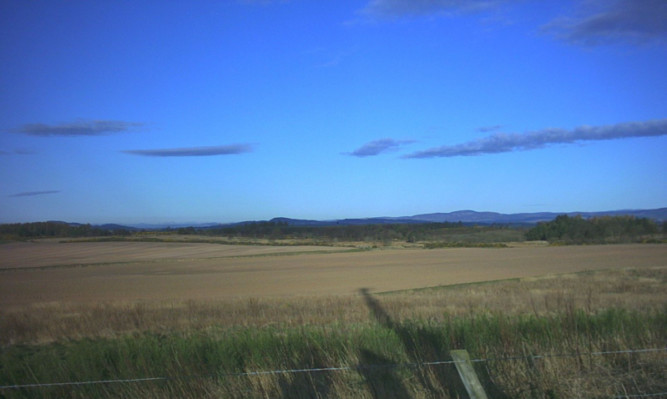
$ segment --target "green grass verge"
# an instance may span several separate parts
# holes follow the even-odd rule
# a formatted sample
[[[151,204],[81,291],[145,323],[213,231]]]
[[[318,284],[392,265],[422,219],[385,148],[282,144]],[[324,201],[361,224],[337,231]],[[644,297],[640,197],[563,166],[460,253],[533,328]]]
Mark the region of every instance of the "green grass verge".
[[[65,386],[0,390],[0,398],[152,397],[202,397],[220,395],[227,397],[267,397],[367,396],[383,387],[417,396],[436,397],[440,394],[451,395],[439,371],[429,367],[400,367],[356,368],[360,365],[412,364],[425,361],[447,360],[450,349],[466,348],[473,358],[506,358],[531,354],[576,354],[663,346],[667,339],[667,312],[633,312],[620,309],[610,309],[593,314],[573,310],[550,316],[505,316],[501,314],[477,314],[464,317],[448,317],[445,321],[411,320],[398,323],[390,320],[348,325],[305,326],[298,328],[267,327],[263,328],[218,327],[201,332],[161,334],[139,333],[114,339],[76,340],[40,345],[18,345],[2,348],[0,355],[0,385],[88,381],[158,377],[168,377],[163,381]],[[569,397],[569,387],[556,379],[550,382],[549,369],[545,367],[540,376],[525,381],[515,375],[520,370],[529,370],[528,360],[487,362],[479,366],[491,374],[495,390],[511,397]],[[612,376],[616,369],[636,366],[629,357],[605,357],[594,364],[580,355],[564,366],[566,370],[583,374],[602,368]],[[331,367],[350,366],[349,371],[251,376],[239,376],[235,374],[256,371]],[[657,370],[649,369],[647,375],[664,372],[664,363],[659,362]],[[646,386],[645,389],[663,389],[659,386]],[[508,362],[516,362],[517,366],[508,367]]]

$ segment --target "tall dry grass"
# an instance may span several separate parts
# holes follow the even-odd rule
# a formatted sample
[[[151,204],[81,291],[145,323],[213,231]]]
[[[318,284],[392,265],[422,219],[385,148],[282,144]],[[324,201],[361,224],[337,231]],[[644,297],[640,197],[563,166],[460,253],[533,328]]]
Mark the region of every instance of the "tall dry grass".
[[[209,328],[278,326],[283,327],[359,323],[372,323],[363,296],[354,296],[253,298],[221,301],[150,302],[64,303],[49,303],[8,310],[0,309],[0,345],[47,343],[65,339],[110,338],[136,332],[169,332],[200,331]],[[631,269],[588,272],[439,287],[397,292],[374,293],[382,302],[385,310],[395,321],[412,320],[443,321],[452,316],[475,314],[501,313],[507,315],[533,314],[538,316],[558,313],[568,309],[581,309],[590,313],[610,308],[641,311],[649,309],[661,309],[667,305],[667,267],[645,269]]]
[[[667,267],[648,269],[604,271],[387,293],[360,292],[359,296],[331,297],[271,298],[210,302],[71,304],[56,303],[0,312],[0,384],[169,376],[169,380],[137,383],[50,387],[0,391],[4,397],[170,397],[189,398],[212,397],[319,397],[374,398],[384,397],[451,398],[461,394],[452,365],[415,367],[414,363],[448,359],[449,349],[466,348],[473,358],[488,359],[474,364],[491,398],[607,398],[667,391],[665,352],[594,354],[634,349],[664,347],[667,340]],[[329,372],[238,375],[247,371],[342,366],[349,369]]]

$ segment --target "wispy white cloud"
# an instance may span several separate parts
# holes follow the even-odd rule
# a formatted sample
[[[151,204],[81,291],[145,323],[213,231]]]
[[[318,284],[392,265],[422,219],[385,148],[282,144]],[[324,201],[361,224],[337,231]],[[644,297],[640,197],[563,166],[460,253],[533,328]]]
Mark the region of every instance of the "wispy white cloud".
[[[312,60],[313,66],[317,68],[330,68],[339,66],[359,51],[359,47],[355,45],[343,46],[337,46],[335,47],[318,45],[311,48],[302,53]]]
[[[253,146],[249,144],[234,144],[232,145],[211,146],[203,147],[173,148],[167,149],[134,150],[126,150],[121,152],[134,155],[158,157],[192,157],[207,156],[230,155],[245,153],[253,151]]]
[[[468,156],[530,150],[542,148],[555,144],[566,144],[584,141],[606,140],[641,137],[660,136],[667,135],[667,119],[661,119],[647,121],[622,123],[599,126],[581,126],[571,130],[554,128],[544,129],[521,134],[512,133],[508,134],[500,133],[483,138],[456,145],[436,147],[408,154],[403,158],[423,158]]]
[[[60,193],[60,191],[56,190],[48,190],[44,191],[38,191],[22,192],[11,195],[9,196],[12,197],[25,197],[36,196],[52,194]]]
[[[503,125],[494,125],[490,126],[486,126],[480,127],[476,129],[478,132],[487,133],[492,131],[496,131],[501,129],[502,127],[503,129]]]
[[[277,3],[281,4],[290,2],[292,0],[237,0],[240,4],[251,5],[263,5],[263,6]]]
[[[30,155],[35,153],[33,152],[28,150],[20,149],[10,151],[6,150],[0,150],[0,156],[19,155]]]
[[[509,1],[510,0],[371,0],[361,13],[376,17],[396,17],[441,14],[453,14],[465,12],[477,12],[487,10]]]
[[[128,131],[144,125],[142,123],[134,122],[111,120],[79,120],[74,122],[57,124],[52,124],[36,123],[26,124],[18,128],[13,130],[13,132],[27,135],[44,137],[53,136],[97,136]]]
[[[321,68],[327,68],[339,66],[343,60],[348,54],[341,52],[331,55],[329,55],[329,58],[317,64],[316,67]]]
[[[350,153],[346,153],[346,155],[361,157],[375,156],[380,154],[398,149],[399,147],[415,142],[412,140],[395,140],[390,138],[386,138],[369,142],[361,146],[361,147]]]
[[[559,39],[573,44],[590,46],[615,43],[630,43],[634,44],[652,41],[667,42],[667,0],[578,0],[573,3],[570,15],[558,17],[543,25],[541,30]],[[454,16],[475,13],[489,13],[500,10],[513,3],[538,4],[539,0],[534,1],[520,0],[370,0],[359,13],[373,19],[388,19],[425,16]]]
[[[558,18],[543,26],[543,31],[553,34],[560,39],[573,44],[584,45],[598,45],[622,42],[629,43],[638,43],[656,40],[664,41],[667,36],[667,0],[605,0],[582,3],[589,7],[585,10],[580,9],[577,16],[563,17]]]

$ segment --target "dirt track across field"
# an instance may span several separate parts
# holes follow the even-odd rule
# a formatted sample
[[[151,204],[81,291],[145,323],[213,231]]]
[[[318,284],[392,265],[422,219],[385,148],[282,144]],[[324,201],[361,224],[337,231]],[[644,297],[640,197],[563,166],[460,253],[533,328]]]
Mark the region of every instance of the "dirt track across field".
[[[360,288],[367,287],[376,292],[427,287],[462,283],[616,268],[662,267],[667,265],[667,244],[502,248],[460,248],[429,250],[415,249],[393,249],[358,252],[312,253],[307,251],[340,250],[326,247],[229,246],[214,244],[190,244],[138,243],[86,243],[68,244],[46,243],[15,243],[0,245],[0,306],[11,307],[51,302],[199,300],[245,297],[356,294]]]

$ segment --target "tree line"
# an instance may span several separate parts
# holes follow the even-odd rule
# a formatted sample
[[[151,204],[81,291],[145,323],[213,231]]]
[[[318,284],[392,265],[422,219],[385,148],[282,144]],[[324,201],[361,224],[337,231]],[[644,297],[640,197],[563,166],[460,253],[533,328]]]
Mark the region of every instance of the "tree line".
[[[187,232],[214,236],[243,237],[265,239],[295,239],[333,241],[350,241],[373,242],[400,241],[413,242],[438,240],[455,231],[470,231],[476,227],[466,226],[461,223],[416,223],[402,224],[398,223],[382,224],[343,225],[321,226],[294,226],[282,221],[256,222],[233,226],[228,226],[187,231]]]
[[[448,222],[438,223],[338,225],[326,226],[295,226],[283,221],[253,222],[237,225],[200,228],[190,227],[164,230],[166,234],[200,235],[273,240],[286,239],[332,242],[389,242],[393,241],[438,243],[467,242],[475,243],[530,240],[540,240],[568,244],[643,242],[654,240],[664,240],[664,235],[667,231],[667,223],[659,224],[649,219],[629,216],[600,217],[588,219],[577,216],[560,215],[550,222],[542,222],[531,228],[501,225],[468,225]],[[0,239],[23,239],[61,237],[129,236],[137,233],[121,227],[108,227],[50,221],[44,222],[5,224],[0,225]]]
[[[129,230],[120,228],[116,229],[108,229],[88,224],[69,224],[64,222],[54,221],[49,221],[45,222],[20,223],[8,224],[0,224],[0,237],[7,239],[25,239],[38,238],[61,237],[86,237],[120,235],[126,236],[132,234]]]
[[[313,226],[295,226],[283,221],[271,221],[267,222],[256,222],[233,226],[225,226],[202,229],[178,229],[183,233],[198,234],[216,236],[263,239],[284,239],[307,240],[329,242],[335,241],[348,242],[381,242],[402,241],[411,243],[421,242],[449,241],[454,237],[469,237],[479,233],[503,231],[516,231],[516,228],[500,225],[474,226],[464,224],[460,222],[422,223],[351,224],[347,225]]]
[[[571,244],[602,243],[619,243],[648,241],[653,240],[655,235],[660,233],[664,235],[667,223],[662,223],[661,229],[656,222],[646,218],[638,218],[630,216],[598,217],[589,219],[585,219],[580,216],[571,217],[566,215],[560,215],[552,221],[540,223],[526,232],[526,240],[541,240]]]

